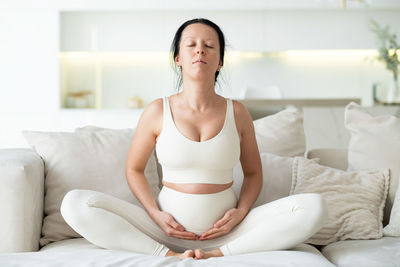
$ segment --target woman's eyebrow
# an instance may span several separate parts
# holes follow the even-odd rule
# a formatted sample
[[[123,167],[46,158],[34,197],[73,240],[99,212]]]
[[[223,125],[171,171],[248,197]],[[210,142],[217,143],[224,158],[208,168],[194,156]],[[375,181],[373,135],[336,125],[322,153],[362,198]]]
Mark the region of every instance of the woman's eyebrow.
[[[197,39],[194,37],[188,36],[190,37],[186,37],[182,40],[191,39]],[[206,39],[206,41],[215,41],[212,39]]]

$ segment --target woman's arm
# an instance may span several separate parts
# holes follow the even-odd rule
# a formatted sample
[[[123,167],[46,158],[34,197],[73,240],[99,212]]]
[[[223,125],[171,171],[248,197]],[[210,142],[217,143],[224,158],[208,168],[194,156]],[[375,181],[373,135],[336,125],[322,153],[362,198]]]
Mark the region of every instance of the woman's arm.
[[[127,181],[130,188],[136,197],[142,204],[152,218],[155,212],[159,211],[159,208],[154,198],[148,182],[144,174],[144,171],[150,156],[155,146],[157,118],[160,115],[157,115],[158,110],[156,100],[155,100],[146,107],[139,119],[129,150],[127,159],[125,172]]]
[[[176,222],[172,215],[160,210],[156,202],[144,173],[148,160],[155,146],[157,134],[161,130],[156,127],[161,127],[162,123],[163,112],[162,99],[160,98],[150,103],[145,109],[139,119],[132,142],[131,142],[128,154],[125,173],[128,184],[131,190],[144,207],[150,216],[164,231],[169,236],[185,239],[197,240],[198,236],[194,233],[185,231],[183,226]]]
[[[262,184],[262,166],[259,152],[255,136],[254,125],[251,117],[249,113],[242,103],[234,101],[235,117],[238,130],[241,137],[240,148],[241,149],[240,160],[244,175],[243,183],[241,189],[239,200],[236,208],[228,210],[223,217],[214,224],[214,227],[204,232],[201,236],[200,240],[211,239],[226,234],[231,231],[231,229],[242,221],[249,211],[256,200],[261,190]]]
[[[258,146],[256,140],[254,126],[251,116],[245,107],[241,103],[238,106],[238,110],[241,114],[238,118],[238,124],[241,130],[242,135],[240,160],[244,176],[237,208],[243,211],[245,216],[251,208],[254,203],[257,199],[262,187],[262,166]]]

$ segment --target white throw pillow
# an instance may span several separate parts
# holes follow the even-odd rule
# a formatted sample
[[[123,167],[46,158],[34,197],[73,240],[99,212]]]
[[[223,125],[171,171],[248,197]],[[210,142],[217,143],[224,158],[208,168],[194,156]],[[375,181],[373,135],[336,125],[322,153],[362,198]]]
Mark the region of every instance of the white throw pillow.
[[[253,208],[272,201],[288,196],[291,187],[292,179],[292,167],[293,157],[284,157],[265,152],[261,152],[260,155],[262,165],[263,181],[262,187],[258,197],[251,208]],[[233,189],[238,200],[239,198],[244,176],[240,161],[235,166],[233,172]]]
[[[398,185],[400,173],[400,119],[394,116],[390,115],[373,116],[366,111],[358,104],[351,102],[345,107],[345,127],[350,131],[351,135],[348,150],[348,171],[375,168],[390,168],[390,181],[388,197],[385,206],[383,223],[384,227],[389,221],[390,215]],[[400,218],[396,218],[398,222]]]
[[[150,177],[147,177],[150,187],[154,196],[158,196],[159,193],[161,188],[160,181],[160,174],[158,170],[158,167],[156,168],[158,180],[154,179],[153,179],[155,174],[154,171],[154,165],[155,164],[151,163],[147,165],[146,164],[145,173],[150,175]],[[85,126],[76,128],[74,132],[85,131],[109,131],[120,132],[127,131],[132,133],[132,136],[130,141],[128,142],[131,142],[134,133],[136,129],[137,128],[127,129],[118,129],[106,128],[90,125]],[[149,161],[153,161],[157,162],[156,152],[155,147],[150,155],[148,162]],[[140,205],[142,206],[140,202],[137,200]]]
[[[86,130],[79,130],[75,132],[54,132],[22,131],[23,135],[29,144],[42,158],[45,163],[45,187],[44,218],[40,243],[41,247],[51,242],[80,236],[65,222],[60,213],[60,208],[63,198],[68,191],[75,189],[88,189],[103,192],[143,207],[131,191],[126,180],[125,170],[128,151],[134,133],[134,129],[104,130],[86,128]],[[154,151],[149,158],[145,169],[145,173],[155,197],[159,194],[158,179]]]
[[[400,184],[399,182],[397,191],[391,211],[389,224],[384,227],[383,232],[384,236],[399,237],[400,237]]]
[[[382,224],[383,210],[388,191],[389,181],[389,169],[373,169],[348,172],[321,165],[315,161],[301,157],[295,157],[293,164],[293,176],[292,187],[289,195],[305,193],[316,193],[321,194],[326,201],[328,210],[328,216],[322,228],[305,242],[317,245],[327,245],[337,241],[349,239],[376,239],[382,237]]]
[[[297,108],[287,108],[275,114],[264,117],[253,121],[254,125],[256,138],[259,150],[259,152],[267,152],[282,156],[303,156],[306,149],[306,141],[303,124],[303,115]]]

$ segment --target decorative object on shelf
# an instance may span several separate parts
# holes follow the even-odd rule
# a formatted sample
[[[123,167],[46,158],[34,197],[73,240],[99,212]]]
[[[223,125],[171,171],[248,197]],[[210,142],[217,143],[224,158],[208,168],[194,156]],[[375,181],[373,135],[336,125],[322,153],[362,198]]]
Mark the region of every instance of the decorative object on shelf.
[[[127,103],[127,107],[131,109],[139,108],[143,108],[143,101],[140,97],[136,96],[135,96],[128,98]]]
[[[373,102],[379,104],[383,103],[385,101],[382,101],[383,97],[382,96],[382,92],[381,87],[382,87],[380,82],[375,82],[372,84],[372,88]]]
[[[400,88],[398,78],[399,69],[400,61],[400,46],[397,42],[397,38],[396,34],[391,34],[389,31],[390,26],[386,25],[384,28],[379,26],[379,25],[375,20],[371,19],[371,25],[370,27],[371,31],[375,33],[377,38],[379,42],[379,46],[377,60],[382,61],[386,64],[386,68],[391,71],[393,75],[391,80],[389,86],[386,102],[389,103],[400,103]]]
[[[94,108],[94,95],[92,91],[88,90],[80,90],[82,91],[69,92],[67,93],[66,100],[66,107],[69,108]]]
[[[373,102],[375,105],[394,106],[399,106],[400,104],[400,102],[399,101],[395,102],[389,102],[385,99],[387,99],[387,95],[384,89],[387,89],[379,82],[374,82],[372,85],[372,90]]]
[[[341,6],[342,8],[346,8],[347,6],[347,0],[341,0]],[[366,1],[356,0],[354,1],[358,3],[364,2]]]

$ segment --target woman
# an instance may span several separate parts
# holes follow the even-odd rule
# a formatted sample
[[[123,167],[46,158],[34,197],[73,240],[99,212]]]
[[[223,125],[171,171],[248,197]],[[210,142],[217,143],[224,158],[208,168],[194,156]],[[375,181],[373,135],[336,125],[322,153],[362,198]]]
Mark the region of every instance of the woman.
[[[138,122],[128,155],[126,173],[129,186],[146,211],[137,206],[101,193],[87,190],[72,190],[65,196],[61,209],[62,215],[71,227],[91,242],[104,248],[129,250],[154,255],[201,259],[252,252],[292,248],[310,237],[320,229],[326,214],[325,202],[319,194],[301,194],[289,196],[251,209],[259,194],[262,183],[262,168],[252,120],[247,110],[240,102],[224,98],[214,92],[214,85],[224,61],[225,43],[223,33],[217,25],[206,19],[194,19],[186,22],[177,30],[172,46],[174,62],[179,68],[182,75],[183,90],[177,94],[155,100],[146,107]],[[163,187],[157,199],[154,199],[144,173],[145,166],[154,147],[163,169]],[[233,168],[240,159],[244,175],[244,179],[239,199],[236,199],[232,186]],[[101,222],[102,227],[97,230],[95,222]],[[84,216],[78,216],[77,208]],[[110,229],[104,233],[104,226]]]

